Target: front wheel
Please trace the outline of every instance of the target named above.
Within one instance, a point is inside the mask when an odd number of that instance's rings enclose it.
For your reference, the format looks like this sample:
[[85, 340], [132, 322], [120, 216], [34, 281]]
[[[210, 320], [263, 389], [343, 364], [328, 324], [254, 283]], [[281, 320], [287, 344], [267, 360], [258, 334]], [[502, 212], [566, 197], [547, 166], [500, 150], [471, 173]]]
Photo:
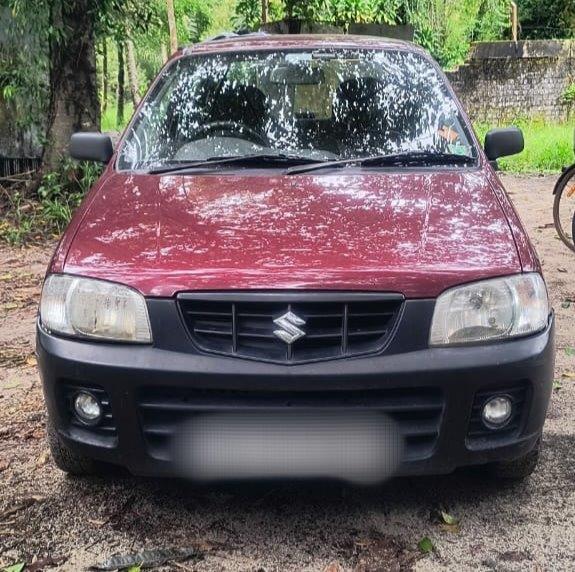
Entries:
[[534, 448], [523, 456], [511, 461], [502, 461], [490, 464], [486, 466], [489, 475], [494, 478], [512, 481], [517, 481], [524, 480], [532, 474], [537, 466], [541, 447], [541, 438], [539, 438]]
[[553, 213], [554, 224], [560, 239], [570, 250], [575, 251], [575, 170], [575, 165], [569, 168], [562, 174], [555, 187], [553, 192], [554, 196]]
[[68, 474], [76, 476], [100, 475], [108, 473], [107, 468], [104, 464], [91, 458], [77, 453], [69, 448], [64, 442], [51, 422], [48, 419], [47, 428], [47, 437], [48, 443], [52, 457], [57, 467]]

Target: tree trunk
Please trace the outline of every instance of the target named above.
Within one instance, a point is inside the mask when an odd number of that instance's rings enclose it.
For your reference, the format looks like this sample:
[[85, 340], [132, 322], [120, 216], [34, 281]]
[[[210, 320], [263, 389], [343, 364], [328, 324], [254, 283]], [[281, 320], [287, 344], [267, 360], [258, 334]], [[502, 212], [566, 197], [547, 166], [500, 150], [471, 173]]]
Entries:
[[168, 24], [170, 39], [170, 49], [172, 54], [176, 52], [178, 48], [177, 32], [175, 16], [174, 5], [173, 0], [166, 0], [168, 20]]
[[76, 0], [72, 2], [53, 3], [51, 11], [51, 26], [62, 33], [53, 35], [49, 48], [50, 67], [49, 71], [50, 95], [47, 119], [46, 142], [43, 155], [43, 172], [54, 170], [66, 153], [71, 135], [76, 131], [100, 130], [100, 112], [96, 66], [96, 53], [91, 0]]
[[124, 121], [124, 112], [125, 90], [125, 78], [124, 47], [123, 42], [118, 41], [117, 46], [118, 59], [117, 94], [117, 124], [118, 128], [122, 128]]
[[137, 66], [133, 41], [128, 39], [126, 43], [127, 51], [128, 73], [132, 101], [135, 109], [139, 103], [140, 99], [139, 94], [139, 82]]
[[103, 48], [102, 53], [103, 57], [102, 74], [103, 72], [102, 106], [102, 113], [106, 112], [108, 107], [109, 89], [108, 66], [108, 60], [107, 41], [105, 38], [103, 41]]

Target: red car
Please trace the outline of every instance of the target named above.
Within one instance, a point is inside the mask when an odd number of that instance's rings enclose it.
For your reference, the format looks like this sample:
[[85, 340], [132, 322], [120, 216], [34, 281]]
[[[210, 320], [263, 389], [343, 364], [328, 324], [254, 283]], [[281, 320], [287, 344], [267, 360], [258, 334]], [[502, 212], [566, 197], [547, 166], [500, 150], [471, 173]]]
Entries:
[[463, 110], [438, 65], [421, 49], [409, 43], [369, 37], [250, 35], [217, 38], [179, 51], [158, 75], [115, 150], [106, 134], [74, 134], [71, 156], [108, 163], [106, 169], [83, 202], [57, 247], [45, 280], [37, 328], [37, 349], [49, 416], [49, 440], [56, 465], [71, 474], [91, 473], [116, 463], [139, 475], [188, 475], [199, 479], [261, 477], [325, 477], [373, 483], [388, 475], [448, 473], [461, 466], [483, 465], [498, 477], [524, 478], [535, 469], [552, 382], [554, 355], [553, 317], [536, 253], [495, 172], [497, 158], [523, 150], [522, 132], [515, 128], [491, 130], [482, 149]]

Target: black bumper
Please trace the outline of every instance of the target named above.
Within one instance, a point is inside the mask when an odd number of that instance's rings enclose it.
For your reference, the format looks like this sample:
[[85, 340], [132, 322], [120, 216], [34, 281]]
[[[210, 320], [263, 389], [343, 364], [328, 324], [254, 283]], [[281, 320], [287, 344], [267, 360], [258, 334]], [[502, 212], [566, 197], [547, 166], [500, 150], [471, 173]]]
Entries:
[[[162, 345], [138, 346], [84, 342], [49, 335], [38, 326], [37, 351], [49, 415], [67, 445], [78, 452], [100, 460], [118, 464], [139, 475], [174, 476], [175, 466], [167, 445], [174, 422], [201, 411], [314, 407], [380, 409], [393, 416], [406, 436], [406, 455], [398, 474], [447, 474], [458, 467], [520, 457], [532, 449], [541, 434], [552, 387], [554, 360], [554, 325], [552, 316], [546, 331], [526, 338], [476, 347], [426, 348], [430, 306], [426, 301], [408, 302], [399, 327], [390, 346], [381, 355], [294, 365], [282, 365], [203, 354], [191, 351], [177, 312], [170, 310], [172, 301], [159, 301], [149, 307], [153, 332], [162, 331]], [[108, 417], [102, 427], [94, 429], [76, 424], [70, 411], [69, 398], [77, 387], [93, 388], [103, 396]], [[516, 414], [508, 427], [499, 431], [487, 431], [478, 419], [481, 402], [494, 393], [508, 393], [516, 403]]]

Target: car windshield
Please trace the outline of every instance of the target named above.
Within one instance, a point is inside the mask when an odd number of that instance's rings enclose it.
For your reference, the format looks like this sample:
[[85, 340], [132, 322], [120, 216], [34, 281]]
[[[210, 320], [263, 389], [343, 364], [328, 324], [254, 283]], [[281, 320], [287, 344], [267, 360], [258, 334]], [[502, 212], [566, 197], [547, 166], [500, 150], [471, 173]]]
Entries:
[[404, 50], [367, 50], [323, 49], [302, 51], [247, 52], [183, 57], [167, 68], [137, 115], [120, 150], [118, 164], [119, 170], [148, 170], [219, 158], [248, 156], [265, 155], [264, 168], [274, 165], [269, 156], [282, 155], [284, 161], [331, 161], [341, 159], [365, 158], [380, 155], [419, 152], [477, 157], [475, 147], [456, 104], [438, 70], [424, 55]]

